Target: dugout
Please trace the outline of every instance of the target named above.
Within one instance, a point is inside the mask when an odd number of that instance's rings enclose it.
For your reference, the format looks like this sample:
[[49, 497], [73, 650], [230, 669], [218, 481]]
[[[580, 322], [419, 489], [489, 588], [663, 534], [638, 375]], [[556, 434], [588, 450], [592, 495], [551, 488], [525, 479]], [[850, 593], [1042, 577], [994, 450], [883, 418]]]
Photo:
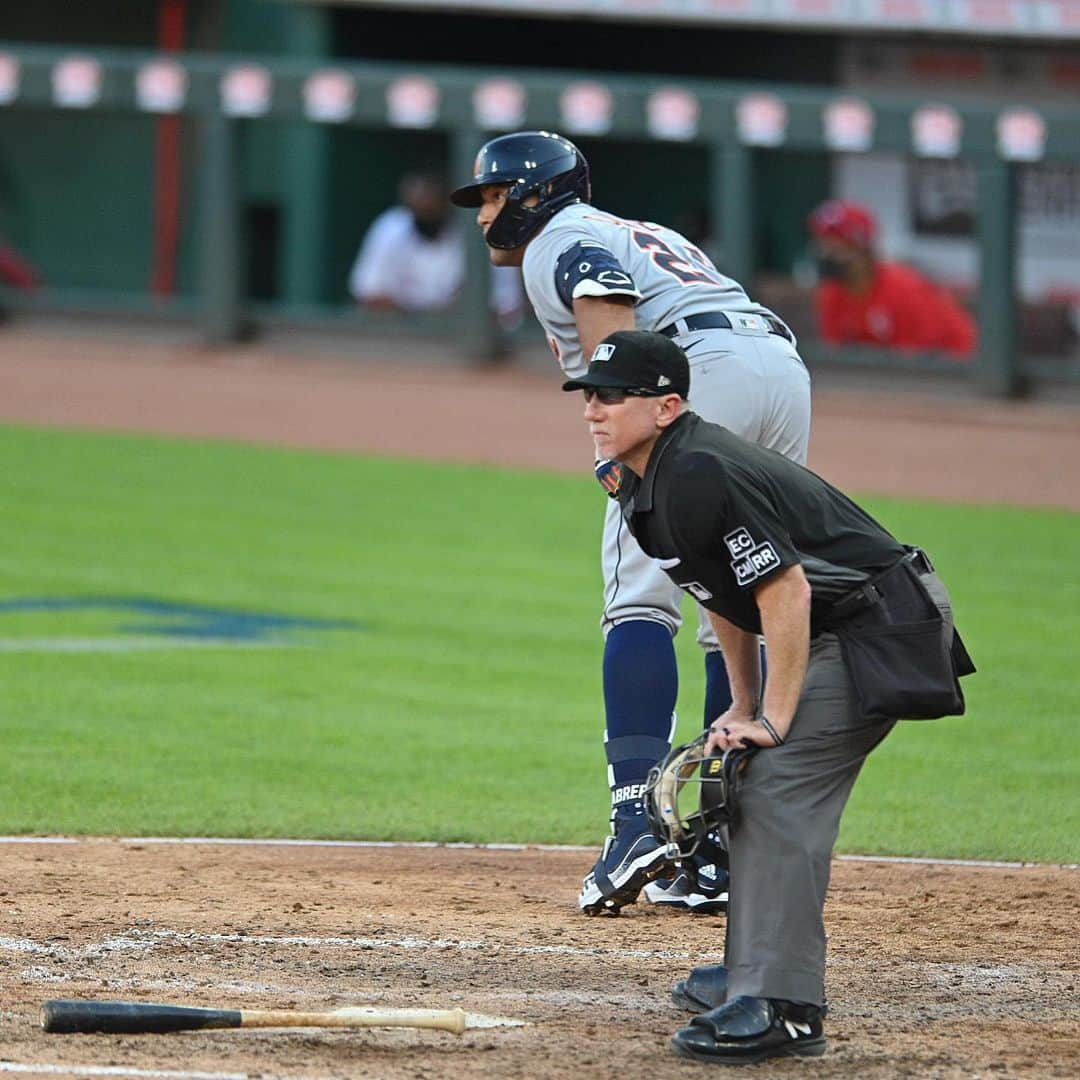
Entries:
[[[260, 323], [310, 322], [384, 331], [395, 325], [343, 303], [346, 271], [366, 224], [392, 200], [395, 179], [412, 165], [439, 159], [461, 173], [484, 134], [474, 95], [489, 80], [511, 77], [526, 93], [522, 124], [562, 129], [580, 144], [595, 168], [597, 201], [625, 215], [659, 219], [711, 239], [720, 264], [797, 323], [805, 213], [830, 192], [859, 194], [883, 162], [894, 170], [891, 187], [908, 189], [895, 170], [920, 171], [924, 188], [939, 192], [949, 185], [924, 178], [936, 166], [953, 169], [953, 201], [966, 194], [961, 237], [916, 238], [924, 251], [954, 253], [935, 267], [948, 281], [958, 248], [970, 302], [978, 307], [987, 346], [976, 370], [984, 386], [1015, 393], [1025, 376], [1080, 376], [1074, 357], [1019, 356], [1014, 344], [1024, 320], [1022, 256], [1045, 262], [1045, 249], [1066, 235], [1049, 212], [1034, 237], [1018, 226], [1032, 199], [1031, 172], [1059, 169], [1041, 188], [1046, 202], [1080, 218], [1072, 196], [1080, 155], [1076, 113], [1059, 105], [1060, 87], [1020, 83], [1023, 103], [1044, 128], [1037, 148], [1003, 149], [997, 128], [1014, 99], [997, 86], [993, 101], [936, 75], [919, 94], [902, 81], [865, 77], [904, 69], [852, 51], [868, 40], [823, 27], [712, 26], [515, 18], [461, 11], [420, 12], [408, 5], [329, 5], [252, 0], [87, 4], [76, 13], [51, 0], [5, 20], [12, 40], [0, 46], [0, 231], [42, 265], [52, 287], [29, 304], [66, 310], [134, 312], [197, 320], [209, 337], [231, 338]], [[449, 328], [445, 318], [410, 320], [409, 329], [457, 339], [472, 353], [497, 347], [483, 304], [484, 251], [475, 247], [473, 283]], [[149, 108], [139, 99], [138, 78], [170, 34], [187, 81], [181, 104]], [[304, 94], [308, 79], [328, 69], [351, 79], [356, 101], [344, 117], [313, 116]], [[837, 101], [855, 97], [873, 110], [869, 144], [830, 144], [824, 118]], [[954, 147], [917, 147], [911, 132], [919, 109], [944, 105], [960, 118], [962, 133]], [[1012, 73], [1053, 59], [1053, 34], [1015, 43], [942, 40], [1010, 59]], [[436, 90], [437, 105], [428, 117], [394, 117], [386, 104], [391, 87], [411, 79]], [[58, 99], [60, 66], [81, 59], [97, 63], [97, 89], [83, 104]], [[610, 97], [608, 119], [568, 123], [564, 96], [573, 85], [591, 87]], [[227, 103], [222, 85], [237, 68], [266, 75], [269, 88], [264, 106]], [[690, 130], [654, 119], [655, 95], [674, 88], [691, 96], [699, 113]], [[780, 130], [745, 125], [738, 110], [749, 99], [784, 114]], [[878, 362], [877, 355], [815, 351], [802, 324], [804, 351], [819, 361]], [[1066, 312], [1074, 302], [1067, 275], [1055, 283]], [[891, 234], [906, 243], [898, 218], [887, 223]], [[183, 8], [181, 32], [167, 19]], [[888, 357], [903, 368], [924, 362]], [[406, 32], [422, 17], [424, 34]]]

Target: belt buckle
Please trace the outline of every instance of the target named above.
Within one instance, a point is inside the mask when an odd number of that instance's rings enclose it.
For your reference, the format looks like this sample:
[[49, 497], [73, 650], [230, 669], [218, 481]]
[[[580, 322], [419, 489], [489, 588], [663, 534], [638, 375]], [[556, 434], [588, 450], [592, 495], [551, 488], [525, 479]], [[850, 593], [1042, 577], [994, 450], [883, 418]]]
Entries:
[[769, 324], [763, 316], [757, 314], [741, 312], [724, 312], [731, 324], [731, 329], [734, 333], [747, 336], [762, 337], [768, 336], [771, 331]]
[[921, 574], [926, 574], [933, 573], [935, 569], [933, 564], [926, 552], [916, 547], [909, 550], [908, 559], [914, 569]]

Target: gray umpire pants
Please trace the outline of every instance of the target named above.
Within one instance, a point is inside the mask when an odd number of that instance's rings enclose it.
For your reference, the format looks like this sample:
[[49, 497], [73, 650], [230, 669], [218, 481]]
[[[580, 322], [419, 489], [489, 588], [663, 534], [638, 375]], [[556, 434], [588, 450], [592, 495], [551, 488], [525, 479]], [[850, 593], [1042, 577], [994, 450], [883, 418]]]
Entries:
[[[860, 719], [836, 635], [824, 633], [811, 641], [807, 676], [790, 732], [784, 745], [759, 751], [749, 762], [739, 792], [740, 818], [729, 834], [731, 884], [725, 957], [728, 974], [728, 1000], [744, 995], [823, 1004], [826, 944], [823, 915], [833, 850], [843, 810], [865, 759], [890, 731], [894, 721], [869, 723]], [[953, 616], [947, 590], [935, 573], [922, 578], [942, 612], [951, 635]]]

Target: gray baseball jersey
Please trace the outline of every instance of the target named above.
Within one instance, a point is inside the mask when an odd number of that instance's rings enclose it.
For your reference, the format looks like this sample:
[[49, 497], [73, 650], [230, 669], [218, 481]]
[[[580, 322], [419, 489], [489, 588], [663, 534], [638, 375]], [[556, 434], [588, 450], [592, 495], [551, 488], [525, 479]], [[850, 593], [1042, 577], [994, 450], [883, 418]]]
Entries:
[[636, 322], [639, 329], [658, 330], [687, 315], [726, 310], [772, 314], [766, 309], [751, 302], [740, 283], [720, 273], [705, 254], [676, 231], [651, 223], [624, 219], [585, 204], [573, 204], [556, 214], [526, 248], [523, 269], [526, 291], [560, 366], [570, 378], [585, 374], [589, 358], [582, 356], [572, 305], [575, 298], [622, 296], [634, 298]]
[[[740, 283], [721, 274], [703, 252], [675, 231], [655, 224], [624, 219], [585, 204], [574, 204], [558, 212], [528, 244], [522, 265], [526, 291], [560, 366], [569, 377], [579, 377], [587, 371], [573, 310], [574, 298], [626, 296], [634, 300], [637, 328], [659, 330], [689, 316], [717, 312], [773, 314], [750, 300]], [[771, 332], [763, 320], [739, 320], [738, 329], [709, 329], [678, 334], [674, 340], [686, 350], [691, 367], [690, 404], [699, 415], [804, 464], [806, 459], [810, 421], [810, 379], [792, 340]], [[602, 625], [605, 631], [622, 621], [644, 619], [664, 624], [674, 633], [681, 624], [681, 594], [656, 562], [644, 554], [628, 531], [615, 502], [610, 501], [605, 522], [602, 555], [605, 584]], [[708, 617], [700, 612], [698, 638], [704, 649], [719, 648]]]

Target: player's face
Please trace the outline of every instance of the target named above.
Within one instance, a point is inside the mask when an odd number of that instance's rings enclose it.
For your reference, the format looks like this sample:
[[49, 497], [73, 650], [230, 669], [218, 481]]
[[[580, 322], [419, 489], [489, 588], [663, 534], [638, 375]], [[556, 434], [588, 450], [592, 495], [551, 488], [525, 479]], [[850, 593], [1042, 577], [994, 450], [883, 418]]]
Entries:
[[677, 395], [655, 396], [624, 396], [616, 391], [590, 391], [586, 390], [584, 418], [588, 424], [597, 457], [618, 460], [626, 464], [640, 475], [652, 446], [665, 424], [657, 423], [666, 413], [679, 406], [680, 400]]
[[[477, 217], [477, 223], [485, 237], [488, 230], [505, 205], [507, 193], [511, 187], [510, 183], [482, 186], [481, 191], [482, 202]], [[520, 266], [523, 261], [525, 246], [513, 249], [504, 249], [488, 248], [490, 260], [495, 266]], [[538, 196], [534, 195], [523, 200], [524, 206], [535, 206], [539, 201]]]

